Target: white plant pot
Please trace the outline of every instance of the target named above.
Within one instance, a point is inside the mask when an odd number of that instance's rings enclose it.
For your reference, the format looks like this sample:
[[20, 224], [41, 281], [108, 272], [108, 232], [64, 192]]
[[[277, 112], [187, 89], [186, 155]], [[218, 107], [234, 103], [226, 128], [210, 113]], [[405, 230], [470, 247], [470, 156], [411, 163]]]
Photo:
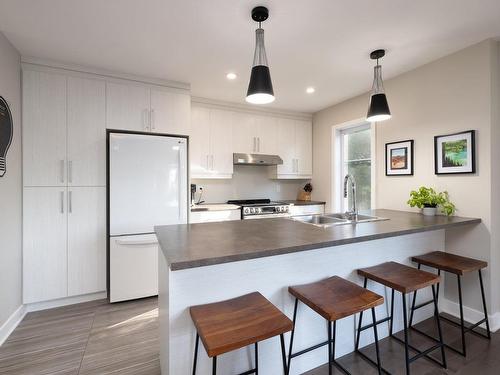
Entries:
[[437, 212], [437, 208], [435, 207], [424, 207], [422, 210], [423, 215], [428, 216], [435, 216]]

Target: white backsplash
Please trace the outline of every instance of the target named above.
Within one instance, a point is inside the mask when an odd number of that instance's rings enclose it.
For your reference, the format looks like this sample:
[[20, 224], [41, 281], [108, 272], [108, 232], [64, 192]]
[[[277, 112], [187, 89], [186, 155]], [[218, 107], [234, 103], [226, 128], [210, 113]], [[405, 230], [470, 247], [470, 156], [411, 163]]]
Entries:
[[[191, 183], [203, 188], [203, 200], [208, 203], [221, 203], [231, 199], [249, 199], [268, 198], [274, 200], [281, 200], [296, 199], [299, 192], [309, 180], [273, 180], [268, 177], [268, 167], [258, 166], [240, 166], [234, 165], [233, 179], [192, 179]], [[198, 201], [199, 192], [197, 192], [196, 198]]]

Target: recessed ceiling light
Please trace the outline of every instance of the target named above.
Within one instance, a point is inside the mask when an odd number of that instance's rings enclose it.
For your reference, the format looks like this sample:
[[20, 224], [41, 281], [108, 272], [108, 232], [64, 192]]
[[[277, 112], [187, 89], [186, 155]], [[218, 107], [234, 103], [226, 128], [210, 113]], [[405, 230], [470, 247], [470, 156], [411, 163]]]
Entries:
[[315, 88], [313, 87], [309, 87], [306, 89], [306, 93], [311, 94], [315, 92]]
[[232, 73], [227, 73], [226, 78], [229, 80], [234, 80], [238, 77], [237, 76], [236, 74], [231, 72]]

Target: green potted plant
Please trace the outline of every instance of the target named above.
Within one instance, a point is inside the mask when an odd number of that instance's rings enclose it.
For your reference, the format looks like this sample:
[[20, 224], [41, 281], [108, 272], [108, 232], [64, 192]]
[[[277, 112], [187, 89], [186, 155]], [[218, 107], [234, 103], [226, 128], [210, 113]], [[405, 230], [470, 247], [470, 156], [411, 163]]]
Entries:
[[410, 198], [407, 203], [412, 207], [417, 207], [421, 209], [423, 214], [427, 216], [435, 216], [438, 206], [441, 210], [441, 212], [449, 216], [454, 214], [456, 210], [455, 206], [449, 199], [449, 195], [447, 191], [437, 192], [432, 188], [423, 186], [416, 190], [410, 191]]

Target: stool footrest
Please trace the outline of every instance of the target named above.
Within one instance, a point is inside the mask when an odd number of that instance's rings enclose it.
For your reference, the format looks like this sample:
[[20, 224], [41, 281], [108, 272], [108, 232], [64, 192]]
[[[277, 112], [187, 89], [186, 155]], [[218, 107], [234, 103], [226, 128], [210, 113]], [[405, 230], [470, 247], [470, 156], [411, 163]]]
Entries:
[[[488, 338], [487, 337], [487, 335], [485, 335], [479, 332], [473, 330], [476, 328], [481, 324], [486, 322], [486, 318], [483, 318], [483, 319], [472, 325], [464, 329], [464, 332], [470, 332], [480, 336]], [[440, 316], [440, 320], [441, 319], [458, 327], [461, 327], [460, 323], [456, 322], [453, 320], [444, 316]]]
[[374, 323], [371, 323], [360, 328], [359, 327], [359, 331], [363, 331], [367, 329], [371, 328], [375, 325], [379, 325], [380, 324], [391, 320], [391, 318], [389, 315], [388, 317], [378, 320]]
[[412, 306], [412, 310], [416, 310], [420, 308], [424, 307], [430, 304], [433, 304], [434, 301], [433, 300], [429, 300], [429, 301], [424, 302], [417, 305], [413, 307]]
[[[417, 348], [409, 343], [407, 343], [407, 346], [414, 351], [418, 353], [418, 354], [413, 357], [407, 359], [410, 363], [417, 359], [422, 357], [435, 363], [442, 367], [443, 367], [443, 363], [442, 363], [435, 359], [429, 356], [429, 353], [441, 347], [441, 344], [435, 345], [430, 348], [423, 351]], [[404, 345], [406, 345], [405, 344], [404, 340], [403, 340], [398, 337], [394, 335], [390, 336], [395, 339], [398, 342]]]
[[239, 375], [248, 375], [257, 373], [257, 369], [251, 369], [253, 370], [249, 370], [245, 372], [238, 374]]
[[[325, 346], [329, 344], [329, 343], [328, 339], [327, 341], [320, 343], [310, 347], [297, 352], [290, 355], [290, 358], [294, 358], [301, 355], [317, 349], [321, 347]], [[331, 340], [332, 344], [334, 341], [335, 340]]]

